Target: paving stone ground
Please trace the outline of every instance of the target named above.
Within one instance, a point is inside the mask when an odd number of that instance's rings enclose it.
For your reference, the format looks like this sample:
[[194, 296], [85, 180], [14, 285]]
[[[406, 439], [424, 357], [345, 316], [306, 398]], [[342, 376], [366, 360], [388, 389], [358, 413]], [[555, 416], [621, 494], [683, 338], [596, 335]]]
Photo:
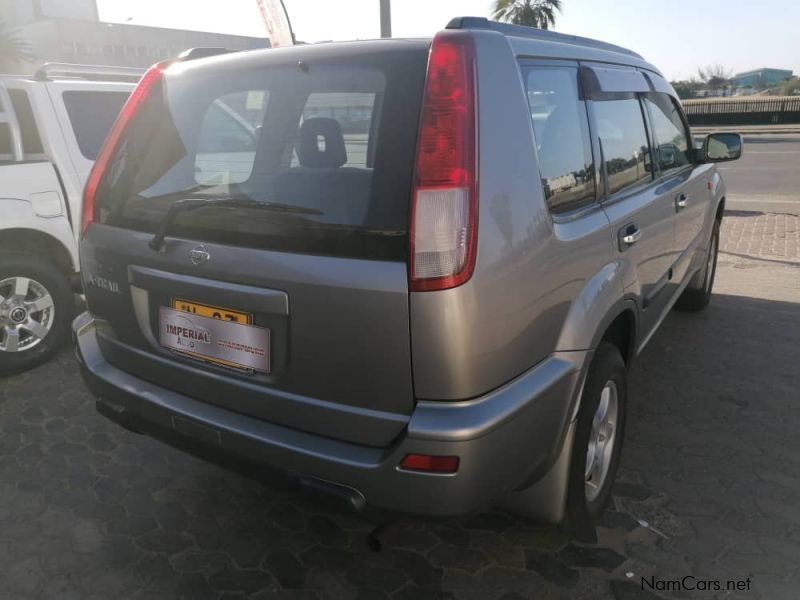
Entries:
[[[619, 600], [658, 598], [739, 598], [773, 600], [797, 598], [800, 585], [800, 381], [800, 266], [779, 258], [763, 241], [745, 249], [758, 248], [755, 258], [742, 257], [744, 248], [729, 238], [741, 229], [733, 220], [725, 224], [714, 300], [704, 314], [671, 314], [633, 370], [628, 435], [612, 507], [594, 545], [572, 541], [558, 528], [527, 523], [499, 511], [443, 522], [402, 521], [382, 534], [383, 552], [370, 552], [365, 539], [370, 527], [357, 518], [333, 512], [291, 491], [274, 489], [198, 461], [147, 438], [123, 431], [96, 415], [70, 350], [32, 372], [0, 381], [0, 598], [7, 599], [308, 599], [485, 599], [612, 598]], [[688, 577], [688, 582], [750, 579], [750, 591], [668, 593], [665, 582]], [[660, 587], [656, 593], [642, 589], [642, 577]]]
[[767, 213], [756, 211], [731, 211], [723, 221], [721, 250], [737, 257], [770, 258], [800, 264], [800, 215], [787, 213]]

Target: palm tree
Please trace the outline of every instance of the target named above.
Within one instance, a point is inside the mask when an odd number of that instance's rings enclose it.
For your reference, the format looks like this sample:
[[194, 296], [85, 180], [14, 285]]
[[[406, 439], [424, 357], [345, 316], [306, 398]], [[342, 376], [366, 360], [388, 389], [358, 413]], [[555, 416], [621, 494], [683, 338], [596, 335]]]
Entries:
[[548, 29], [554, 26], [556, 12], [561, 12], [561, 0], [495, 0], [492, 15], [494, 19], [542, 29]]
[[23, 62], [32, 58], [29, 47], [18, 35], [15, 31], [6, 28], [5, 24], [0, 18], [0, 63], [6, 64]]

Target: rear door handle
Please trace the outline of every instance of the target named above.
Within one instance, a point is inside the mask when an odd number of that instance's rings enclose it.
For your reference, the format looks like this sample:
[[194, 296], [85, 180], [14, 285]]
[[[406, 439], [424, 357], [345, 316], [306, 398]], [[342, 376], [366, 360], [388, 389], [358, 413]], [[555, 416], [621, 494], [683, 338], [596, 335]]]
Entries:
[[620, 244], [620, 250], [623, 251], [640, 240], [642, 236], [642, 230], [635, 224], [629, 224], [622, 229], [619, 234]]
[[676, 209], [679, 211], [685, 208], [689, 205], [689, 196], [684, 193], [680, 193], [675, 197]]

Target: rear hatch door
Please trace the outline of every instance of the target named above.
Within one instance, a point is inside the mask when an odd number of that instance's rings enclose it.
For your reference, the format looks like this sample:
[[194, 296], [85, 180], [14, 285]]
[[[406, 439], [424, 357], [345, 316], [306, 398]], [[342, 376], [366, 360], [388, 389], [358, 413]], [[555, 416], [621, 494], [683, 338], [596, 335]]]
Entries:
[[[98, 320], [102, 350], [108, 361], [142, 378], [233, 411], [326, 436], [377, 446], [389, 444], [404, 428], [414, 404], [411, 373], [406, 256], [408, 205], [428, 43], [384, 41], [312, 46], [231, 55], [172, 65], [139, 105], [101, 179], [92, 223], [81, 246], [88, 303]], [[161, 229], [164, 244], [152, 242]]]

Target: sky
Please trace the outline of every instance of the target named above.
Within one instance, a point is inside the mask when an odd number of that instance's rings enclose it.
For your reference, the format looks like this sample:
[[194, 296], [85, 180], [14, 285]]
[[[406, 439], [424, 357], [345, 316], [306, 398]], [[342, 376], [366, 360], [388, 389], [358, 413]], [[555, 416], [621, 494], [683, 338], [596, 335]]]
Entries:
[[[563, 11], [557, 18], [555, 31], [596, 38], [633, 49], [655, 65], [671, 80], [684, 79], [697, 75], [698, 66], [720, 64], [735, 72], [764, 67], [787, 68], [800, 75], [800, 0], [634, 0], [562, 0]], [[257, 36], [266, 36], [255, 0], [97, 0], [101, 20]], [[284, 0], [297, 39], [308, 42], [379, 37], [379, 0]], [[443, 27], [452, 17], [461, 15], [488, 16], [492, 2], [488, 0], [392, 0], [392, 28], [394, 37], [430, 36]]]

